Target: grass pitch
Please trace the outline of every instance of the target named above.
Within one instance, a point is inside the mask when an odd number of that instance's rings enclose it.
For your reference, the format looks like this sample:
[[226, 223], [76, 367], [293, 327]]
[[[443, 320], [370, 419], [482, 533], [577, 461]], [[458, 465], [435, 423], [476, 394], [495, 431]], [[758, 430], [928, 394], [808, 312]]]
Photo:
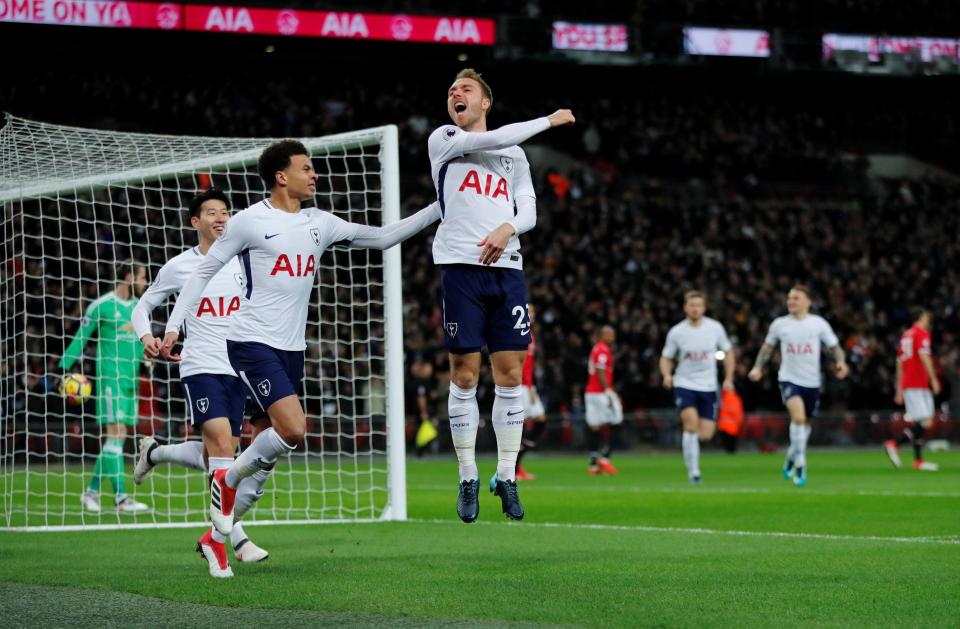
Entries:
[[[464, 526], [455, 516], [456, 466], [453, 458], [409, 462], [408, 468], [409, 522], [350, 525], [247, 526], [249, 535], [272, 554], [266, 563], [234, 564], [235, 579], [211, 580], [204, 562], [191, 550], [202, 529], [0, 533], [0, 614], [6, 626], [268, 627], [273, 626], [544, 626], [636, 627], [775, 626], [956, 627], [960, 612], [960, 452], [931, 456], [942, 468], [937, 474], [893, 469], [880, 452], [811, 452], [808, 486], [799, 490], [780, 478], [781, 456], [705, 454], [702, 463], [705, 483], [695, 488], [687, 484], [680, 455], [617, 456], [618, 477], [587, 477], [585, 457], [531, 456], [527, 466], [538, 478], [520, 485], [528, 517], [521, 523], [507, 523], [499, 511], [499, 500], [484, 491], [479, 523]], [[493, 472], [493, 459], [480, 460], [482, 473]]]

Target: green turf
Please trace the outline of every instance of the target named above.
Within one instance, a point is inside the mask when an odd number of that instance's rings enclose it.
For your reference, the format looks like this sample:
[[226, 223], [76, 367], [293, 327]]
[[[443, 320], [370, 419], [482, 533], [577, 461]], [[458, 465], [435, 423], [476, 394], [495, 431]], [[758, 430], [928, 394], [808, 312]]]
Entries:
[[[93, 617], [118, 626], [136, 625], [138, 604], [159, 618], [154, 625], [225, 626], [424, 625], [495, 626], [507, 623], [590, 626], [956, 627], [960, 608], [960, 452], [930, 456], [943, 467], [937, 474], [892, 469], [879, 452], [812, 452], [808, 487], [798, 490], [779, 477], [780, 455], [704, 456], [705, 485], [688, 486], [679, 454], [617, 457], [620, 477], [587, 477], [583, 458], [531, 457], [528, 467], [539, 479], [520, 485], [528, 516], [523, 523], [506, 523], [493, 496], [483, 494], [478, 524], [462, 525], [455, 516], [456, 467], [451, 458], [408, 463], [410, 522], [319, 526], [249, 526], [248, 533], [272, 555], [265, 564], [234, 565], [237, 578], [219, 582], [208, 577], [203, 561], [190, 551], [201, 530], [179, 529], [61, 533], [0, 533], [0, 585], [0, 616], [18, 619], [23, 626], [90, 626]], [[229, 621], [215, 622], [223, 606], [277, 611], [230, 612]], [[481, 459], [481, 469], [491, 473], [494, 463]]]

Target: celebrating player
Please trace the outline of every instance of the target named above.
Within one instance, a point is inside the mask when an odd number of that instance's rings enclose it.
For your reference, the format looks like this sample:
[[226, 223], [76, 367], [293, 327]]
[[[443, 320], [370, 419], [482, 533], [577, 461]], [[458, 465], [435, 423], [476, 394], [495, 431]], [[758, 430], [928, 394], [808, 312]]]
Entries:
[[797, 487], [805, 486], [807, 477], [806, 448], [811, 429], [810, 421], [817, 411], [822, 377], [820, 356], [822, 343], [833, 353], [835, 374], [841, 380], [849, 373], [843, 349], [829, 323], [821, 317], [810, 313], [811, 301], [809, 289], [803, 285], [796, 285], [788, 292], [787, 307], [789, 314], [774, 320], [748, 377], [755, 382], [762, 378], [764, 367], [771, 357], [775, 345], [779, 343], [781, 358], [778, 379], [781, 395], [790, 417], [790, 445], [787, 452], [783, 473], [785, 479], [792, 479]]
[[537, 348], [534, 329], [535, 317], [535, 311], [532, 304], [528, 304], [528, 312], [530, 323], [530, 339], [522, 369], [523, 400], [525, 411], [525, 418], [532, 420], [532, 428], [530, 433], [522, 438], [520, 450], [517, 457], [516, 476], [517, 480], [535, 480], [535, 476], [525, 470], [521, 463], [524, 456], [528, 451], [536, 448], [539, 440], [546, 428], [545, 408], [535, 385], [535, 367]]
[[916, 307], [911, 310], [913, 326], [902, 335], [899, 343], [896, 367], [896, 386], [895, 403], [906, 407], [904, 418], [909, 424], [897, 440], [888, 440], [885, 444], [885, 450], [892, 463], [899, 468], [901, 464], [898, 446], [908, 442], [912, 442], [914, 454], [914, 469], [926, 471], [937, 471], [938, 465], [924, 461], [922, 455], [924, 432], [930, 429], [934, 413], [934, 396], [940, 393], [941, 385], [935, 371], [931, 354], [931, 315], [925, 308]]
[[[584, 399], [588, 429], [588, 444], [590, 460], [588, 471], [591, 476], [605, 473], [616, 476], [617, 470], [609, 460], [612, 450], [613, 442], [622, 429], [623, 417], [622, 402], [613, 388], [614, 380], [614, 364], [612, 347], [616, 340], [616, 332], [612, 326], [605, 325], [601, 329], [589, 356], [588, 365], [588, 382], [585, 390]], [[608, 436], [601, 449], [603, 425], [608, 425]]]
[[298, 141], [284, 140], [268, 146], [259, 158], [258, 171], [271, 196], [234, 215], [184, 287], [167, 324], [160, 354], [169, 359], [180, 327], [188, 312], [195, 312], [207, 283], [225, 265], [239, 254], [245, 279], [241, 309], [233, 314], [227, 337], [227, 352], [231, 366], [244, 383], [259, 407], [268, 413], [273, 427], [263, 430], [228, 469], [215, 470], [211, 483], [211, 520], [221, 535], [229, 535], [233, 526], [236, 491], [242, 479], [272, 467], [279, 456], [290, 451], [303, 441], [307, 422], [298, 393], [303, 374], [307, 309], [321, 255], [332, 245], [340, 243], [356, 247], [386, 249], [415, 234], [439, 218], [439, 206], [434, 203], [410, 217], [381, 228], [350, 223], [314, 207], [302, 207], [315, 196], [317, 175], [306, 147]]
[[[229, 467], [233, 462], [243, 423], [246, 389], [232, 368], [227, 357], [226, 336], [232, 316], [241, 306], [243, 276], [239, 261], [234, 257], [217, 273], [207, 286], [195, 315], [184, 321], [185, 336], [180, 373], [192, 425], [201, 429], [203, 441], [160, 446], [151, 436], [141, 439], [139, 456], [133, 480], [139, 485], [157, 463], [166, 462], [211, 472]], [[211, 188], [194, 196], [189, 205], [190, 222], [198, 234], [199, 244], [179, 254], [164, 265], [133, 311], [132, 322], [143, 345], [144, 357], [149, 360], [158, 357], [161, 341], [151, 334], [150, 313], [171, 295], [179, 292], [226, 226], [230, 216], [226, 197], [221, 191]], [[210, 574], [215, 577], [229, 577], [233, 574], [226, 557], [225, 538], [212, 527], [199, 540], [197, 548], [208, 561]], [[264, 484], [272, 469], [264, 469], [243, 481], [238, 488], [234, 510], [237, 520], [262, 496]], [[260, 561], [268, 557], [268, 553], [251, 542], [246, 536], [241, 525], [236, 522], [230, 535], [235, 555], [239, 561]]]
[[115, 507], [119, 512], [132, 513], [147, 511], [150, 507], [126, 495], [123, 449], [128, 427], [137, 424], [138, 392], [141, 359], [139, 347], [130, 320], [130, 315], [146, 285], [146, 269], [142, 265], [126, 262], [115, 265], [116, 284], [114, 290], [93, 301], [85, 312], [76, 336], [69, 345], [59, 363], [60, 369], [69, 370], [80, 356], [84, 347], [94, 332], [98, 335], [96, 365], [96, 402], [97, 422], [106, 429], [106, 440], [96, 461], [89, 485], [81, 495], [81, 502], [86, 511], [101, 512], [100, 491], [102, 479], [105, 475], [112, 483], [115, 494]]
[[476, 393], [483, 345], [489, 349], [495, 387], [492, 421], [498, 445], [497, 475], [492, 479], [493, 490], [501, 499], [503, 513], [513, 519], [522, 519], [524, 512], [517, 492], [515, 470], [524, 424], [521, 377], [530, 328], [519, 235], [533, 228], [536, 222], [536, 199], [526, 155], [517, 144], [549, 128], [575, 122], [570, 110], [559, 110], [550, 116], [487, 131], [487, 115], [493, 103], [491, 88], [476, 70], [463, 69], [447, 92], [447, 113], [455, 124], [438, 127], [428, 138], [428, 148], [442, 219], [433, 244], [434, 263], [440, 266], [445, 338], [451, 361], [451, 379], [448, 408], [452, 438], [458, 456], [460, 484], [457, 505], [458, 516], [466, 523], [475, 521], [479, 511], [478, 497], [479, 475], [475, 459], [475, 442], [480, 419]]
[[706, 305], [705, 295], [699, 291], [688, 291], [685, 296], [684, 309], [686, 319], [672, 327], [668, 332], [659, 365], [664, 388], [673, 391], [683, 429], [682, 444], [683, 456], [690, 482], [697, 485], [701, 482], [700, 459], [700, 441], [708, 442], [715, 434], [718, 402], [716, 354], [717, 350], [724, 352], [724, 390], [732, 390], [736, 360], [732, 347], [722, 324], [712, 318], [704, 316]]

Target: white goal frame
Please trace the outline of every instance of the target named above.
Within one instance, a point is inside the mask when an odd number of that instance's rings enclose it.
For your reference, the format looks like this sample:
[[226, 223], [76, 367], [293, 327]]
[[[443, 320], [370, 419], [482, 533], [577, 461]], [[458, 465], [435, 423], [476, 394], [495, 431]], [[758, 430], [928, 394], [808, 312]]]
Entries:
[[[20, 256], [24, 254], [27, 240], [24, 233], [17, 234], [17, 208], [20, 201], [20, 226], [24, 225], [23, 202], [80, 190], [92, 190], [129, 183], [138, 185], [168, 177], [203, 172], [209, 169], [255, 164], [263, 148], [274, 140], [270, 138], [216, 138], [168, 136], [187, 145], [220, 142], [221, 146], [254, 147], [229, 151], [230, 162], [224, 161], [224, 154], [187, 157], [181, 160], [164, 160], [142, 167], [123, 168], [112, 172], [89, 172], [73, 178], [41, 173], [44, 164], [15, 159], [14, 163], [0, 164], [0, 207], [4, 225], [0, 230], [0, 264], [7, 264], [17, 253], [16, 246], [7, 246], [19, 237]], [[386, 423], [385, 458], [386, 470], [386, 503], [379, 509], [379, 517], [347, 517], [340, 519], [253, 519], [246, 523], [253, 525], [347, 522], [402, 521], [407, 519], [401, 249], [398, 245], [382, 253], [384, 401]], [[382, 223], [387, 224], [400, 220], [398, 128], [394, 125], [314, 138], [299, 138], [311, 152], [334, 145], [346, 148], [379, 146], [381, 208], [371, 208], [381, 213]], [[21, 530], [75, 530], [196, 527], [210, 524], [201, 518], [163, 522], [144, 517], [121, 523], [50, 524], [19, 526], [11, 525], [15, 502], [12, 494], [17, 466], [30, 466], [28, 454], [25, 465], [16, 461], [5, 439], [14, 418], [0, 415], [0, 531]], [[8, 131], [14, 123], [50, 133], [96, 133], [114, 141], [164, 138], [156, 135], [100, 131], [32, 122], [6, 114], [6, 127], [0, 127], [0, 157], [15, 155], [17, 139]], [[5, 294], [3, 272], [0, 268], [0, 336], [15, 328], [11, 322], [18, 312], [23, 312], [25, 328], [27, 295]], [[28, 358], [25, 353], [12, 358], [0, 356], [0, 361], [11, 361], [17, 364], [15, 377], [26, 377]], [[8, 380], [0, 370], [0, 403], [13, 397]], [[29, 493], [24, 496], [24, 518], [29, 508]], [[22, 303], [16, 305], [13, 300], [22, 298]], [[277, 468], [288, 463], [281, 459]], [[127, 483], [133, 485], [128, 474]]]

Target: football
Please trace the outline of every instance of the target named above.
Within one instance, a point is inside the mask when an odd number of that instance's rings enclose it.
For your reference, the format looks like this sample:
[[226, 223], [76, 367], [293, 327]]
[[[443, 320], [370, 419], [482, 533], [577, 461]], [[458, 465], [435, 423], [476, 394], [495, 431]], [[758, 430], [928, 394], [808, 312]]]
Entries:
[[62, 379], [60, 386], [60, 393], [69, 404], [78, 405], [82, 404], [90, 397], [92, 390], [92, 386], [90, 380], [85, 376], [81, 374], [69, 374]]

